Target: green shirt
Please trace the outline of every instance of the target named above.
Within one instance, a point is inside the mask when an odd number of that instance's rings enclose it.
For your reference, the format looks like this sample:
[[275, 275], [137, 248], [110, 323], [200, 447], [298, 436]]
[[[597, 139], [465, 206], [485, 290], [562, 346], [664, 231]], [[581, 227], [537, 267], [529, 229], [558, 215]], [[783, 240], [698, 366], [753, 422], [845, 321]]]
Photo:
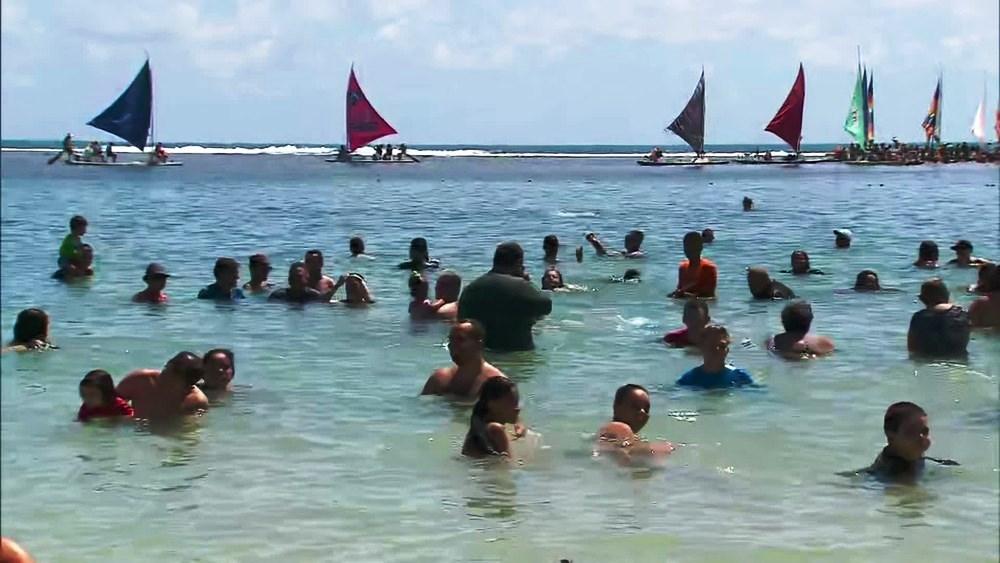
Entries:
[[59, 258], [70, 260], [76, 258], [82, 245], [80, 238], [71, 233], [64, 238], [59, 250]]
[[530, 350], [534, 348], [531, 330], [534, 323], [540, 318], [550, 313], [552, 305], [550, 298], [529, 282], [519, 277], [493, 272], [489, 272], [469, 284], [462, 293], [459, 302], [459, 318], [468, 318], [476, 320], [483, 325], [485, 332], [485, 344], [487, 348], [498, 351], [509, 351]]

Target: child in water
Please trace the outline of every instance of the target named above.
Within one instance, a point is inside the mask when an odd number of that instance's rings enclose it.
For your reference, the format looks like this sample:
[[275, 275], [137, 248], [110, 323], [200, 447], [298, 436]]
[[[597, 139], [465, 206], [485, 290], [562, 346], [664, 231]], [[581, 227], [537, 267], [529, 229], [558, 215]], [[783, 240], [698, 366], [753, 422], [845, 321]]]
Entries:
[[133, 417], [133, 408], [117, 394], [111, 375], [103, 370], [93, 370], [85, 375], [79, 385], [79, 393], [83, 403], [78, 411], [77, 420], [84, 423], [95, 418], [118, 417]]
[[505, 377], [491, 377], [482, 385], [479, 398], [474, 406], [470, 421], [470, 425], [462, 449], [462, 455], [475, 458], [481, 458], [491, 456], [510, 456], [511, 452], [510, 442], [505, 425], [517, 423], [519, 413], [519, 397], [516, 385]]
[[951, 460], [941, 460], [924, 456], [931, 444], [928, 415], [920, 406], [909, 402], [897, 402], [890, 406], [885, 413], [883, 427], [887, 443], [871, 466], [862, 471], [883, 481], [903, 482], [914, 483], [923, 473], [925, 460], [930, 460], [945, 465], [959, 465]]
[[73, 263], [80, 259], [80, 257], [83, 245], [82, 238], [86, 233], [88, 224], [86, 218], [80, 215], [77, 215], [72, 217], [69, 223], [70, 233], [65, 236], [59, 248], [58, 265], [60, 269], [64, 271], [73, 268]]
[[730, 343], [730, 335], [724, 326], [709, 323], [702, 331], [701, 341], [699, 347], [703, 357], [703, 364], [688, 371], [675, 383], [679, 385], [706, 388], [723, 388], [754, 384], [749, 372], [741, 368], [733, 368], [726, 365], [726, 359], [728, 355]]

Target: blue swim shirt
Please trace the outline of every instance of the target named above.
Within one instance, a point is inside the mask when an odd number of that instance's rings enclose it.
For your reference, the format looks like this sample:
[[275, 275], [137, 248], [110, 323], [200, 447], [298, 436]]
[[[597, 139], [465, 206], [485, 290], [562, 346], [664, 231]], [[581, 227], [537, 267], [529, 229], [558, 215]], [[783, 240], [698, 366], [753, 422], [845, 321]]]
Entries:
[[753, 380], [750, 374], [745, 370], [741, 368], [737, 368], [725, 367], [721, 372], [713, 373], [708, 373], [704, 371], [703, 366], [698, 366], [688, 371], [677, 380], [677, 385], [691, 386], [705, 388], [723, 388], [734, 387], [754, 384]]

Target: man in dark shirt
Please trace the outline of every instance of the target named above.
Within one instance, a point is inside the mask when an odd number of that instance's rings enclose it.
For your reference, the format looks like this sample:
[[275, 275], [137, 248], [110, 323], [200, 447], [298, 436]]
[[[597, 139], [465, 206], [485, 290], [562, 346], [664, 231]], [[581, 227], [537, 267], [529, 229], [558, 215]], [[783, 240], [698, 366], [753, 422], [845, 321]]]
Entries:
[[494, 256], [492, 270], [469, 284], [462, 293], [459, 302], [459, 318], [475, 319], [482, 324], [486, 332], [485, 346], [496, 351], [515, 351], [534, 349], [531, 328], [538, 319], [550, 313], [552, 306], [550, 298], [528, 281], [524, 272], [522, 248], [515, 242], [504, 242], [497, 247]]
[[268, 298], [271, 301], [284, 301], [294, 303], [300, 303], [324, 301], [330, 301], [330, 293], [325, 296], [315, 289], [309, 286], [310, 278], [307, 266], [302, 262], [295, 262], [290, 267], [288, 275], [288, 287], [279, 289], [271, 293]]
[[216, 281], [202, 289], [197, 298], [220, 301], [230, 301], [244, 299], [243, 291], [237, 287], [240, 276], [239, 271], [239, 264], [235, 259], [227, 257], [220, 257], [216, 261], [213, 271]]

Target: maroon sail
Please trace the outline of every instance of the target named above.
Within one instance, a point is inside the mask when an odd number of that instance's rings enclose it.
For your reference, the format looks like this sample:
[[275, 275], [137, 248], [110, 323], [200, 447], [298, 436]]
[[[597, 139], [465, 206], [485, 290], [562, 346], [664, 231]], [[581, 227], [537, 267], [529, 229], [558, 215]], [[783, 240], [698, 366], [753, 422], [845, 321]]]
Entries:
[[700, 78], [692, 95], [682, 112], [665, 128], [684, 140], [700, 157], [704, 152], [705, 116], [705, 92], [704, 71], [702, 71]]
[[801, 134], [805, 96], [805, 82], [803, 66], [800, 64], [797, 77], [786, 99], [771, 121], [766, 127], [765, 131], [771, 132], [789, 144], [796, 152], [800, 152], [801, 142]]
[[396, 134], [397, 132], [388, 122], [384, 120], [367, 99], [357, 80], [352, 66], [349, 77], [346, 99], [346, 117], [347, 151], [352, 151], [373, 141], [388, 135]]

